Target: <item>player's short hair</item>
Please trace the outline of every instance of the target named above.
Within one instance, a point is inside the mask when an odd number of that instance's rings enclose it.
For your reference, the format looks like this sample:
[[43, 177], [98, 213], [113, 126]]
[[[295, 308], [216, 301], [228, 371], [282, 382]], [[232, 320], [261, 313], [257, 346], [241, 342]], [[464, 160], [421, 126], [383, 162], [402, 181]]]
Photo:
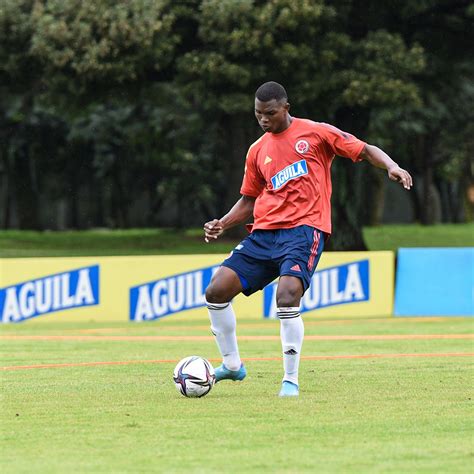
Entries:
[[284, 87], [280, 84], [274, 81], [270, 81], [261, 85], [256, 91], [255, 96], [259, 101], [266, 102], [270, 101], [274, 99], [278, 101], [283, 100], [287, 100], [288, 96], [286, 91]]

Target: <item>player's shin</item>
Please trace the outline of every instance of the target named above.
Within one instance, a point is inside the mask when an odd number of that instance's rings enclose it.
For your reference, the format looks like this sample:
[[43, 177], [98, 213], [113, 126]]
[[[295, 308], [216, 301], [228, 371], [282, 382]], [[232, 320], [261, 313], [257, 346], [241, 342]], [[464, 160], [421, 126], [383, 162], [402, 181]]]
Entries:
[[298, 386], [298, 375], [300, 356], [304, 335], [304, 325], [298, 307], [281, 307], [277, 309], [277, 314], [280, 320], [280, 332], [282, 345], [284, 373], [283, 380], [290, 381]]
[[238, 348], [236, 333], [236, 318], [231, 303], [212, 303], [206, 302], [211, 323], [211, 330], [215, 337], [219, 349], [223, 358], [224, 365], [230, 370], [235, 371], [239, 369], [241, 365], [241, 361]]

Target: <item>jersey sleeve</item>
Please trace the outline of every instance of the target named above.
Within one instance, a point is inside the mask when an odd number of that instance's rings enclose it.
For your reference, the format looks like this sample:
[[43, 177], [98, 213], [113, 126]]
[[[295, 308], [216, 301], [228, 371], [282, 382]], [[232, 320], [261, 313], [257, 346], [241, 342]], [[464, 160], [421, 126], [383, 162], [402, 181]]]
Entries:
[[320, 127], [318, 131], [320, 137], [334, 154], [348, 158], [355, 162], [362, 161], [360, 155], [366, 143], [360, 140], [351, 134], [343, 131], [334, 126], [320, 122]]
[[245, 169], [243, 179], [240, 191], [240, 194], [253, 197], [258, 197], [264, 189], [265, 185], [265, 181], [263, 177], [258, 170], [256, 163], [256, 155], [251, 147], [248, 153], [246, 159]]

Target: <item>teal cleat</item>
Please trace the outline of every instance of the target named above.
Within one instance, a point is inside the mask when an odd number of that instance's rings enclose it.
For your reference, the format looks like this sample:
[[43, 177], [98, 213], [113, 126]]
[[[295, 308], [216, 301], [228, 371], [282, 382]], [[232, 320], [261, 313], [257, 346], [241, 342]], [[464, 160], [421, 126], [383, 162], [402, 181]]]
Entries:
[[299, 386], [289, 381], [284, 381], [283, 380], [281, 389], [279, 395], [281, 397], [297, 397], [299, 394]]
[[239, 370], [233, 371], [229, 369], [223, 364], [215, 369], [216, 383], [222, 380], [228, 380], [239, 381], [243, 380], [246, 376], [247, 372], [243, 364], [241, 366]]

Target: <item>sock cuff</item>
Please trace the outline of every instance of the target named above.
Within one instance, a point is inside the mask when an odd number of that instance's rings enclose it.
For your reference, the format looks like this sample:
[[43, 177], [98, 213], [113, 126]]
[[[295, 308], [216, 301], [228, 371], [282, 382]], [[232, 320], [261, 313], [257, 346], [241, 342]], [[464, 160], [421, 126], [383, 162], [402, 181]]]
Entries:
[[300, 316], [300, 308], [298, 307], [280, 307], [278, 308], [277, 309], [277, 315], [279, 319], [291, 319], [296, 318]]
[[206, 301], [206, 305], [209, 310], [222, 310], [226, 308], [230, 305], [230, 302], [224, 303], [210, 303]]

